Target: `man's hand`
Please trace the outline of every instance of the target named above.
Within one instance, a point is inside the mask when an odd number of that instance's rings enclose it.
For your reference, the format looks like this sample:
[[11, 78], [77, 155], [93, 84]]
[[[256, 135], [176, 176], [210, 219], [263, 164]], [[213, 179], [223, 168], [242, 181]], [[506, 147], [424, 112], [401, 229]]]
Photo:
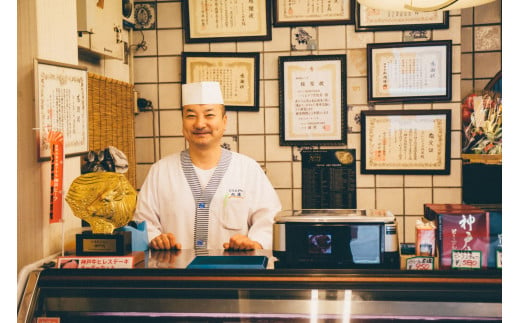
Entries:
[[263, 249], [262, 245], [259, 243], [248, 238], [247, 236], [238, 234], [230, 238], [229, 242], [224, 243], [223, 246], [225, 249], [232, 250], [246, 250]]
[[176, 242], [176, 240], [175, 236], [171, 233], [164, 233], [152, 239], [150, 243], [150, 247], [153, 249], [158, 250], [164, 250], [177, 249], [177, 250], [181, 249], [181, 244]]

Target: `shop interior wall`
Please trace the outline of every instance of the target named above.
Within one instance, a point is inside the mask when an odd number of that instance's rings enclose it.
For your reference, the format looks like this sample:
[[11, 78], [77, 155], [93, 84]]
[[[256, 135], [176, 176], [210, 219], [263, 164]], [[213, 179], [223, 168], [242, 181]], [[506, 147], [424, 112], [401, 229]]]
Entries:
[[[34, 58], [42, 59], [69, 64], [86, 66], [89, 72], [126, 82], [131, 83], [131, 67], [120, 60], [101, 57], [85, 57], [78, 54], [76, 11], [76, 2], [68, 0], [18, 0], [17, 31], [18, 42], [17, 49], [17, 189], [17, 267], [19, 272], [24, 266], [62, 251], [62, 241], [69, 242], [74, 240], [75, 234], [81, 230], [81, 221], [73, 215], [66, 205], [63, 209], [63, 223], [49, 223], [50, 170], [50, 162], [38, 162], [35, 137], [35, 126], [36, 122], [34, 86]], [[81, 157], [65, 158], [63, 189], [65, 193], [70, 184], [80, 173]], [[122, 39], [131, 41], [131, 34], [124, 30]]]
[[[67, 63], [85, 65], [90, 72], [127, 82], [134, 82], [141, 96], [151, 100], [154, 108], [152, 112], [141, 112], [136, 117], [137, 189], [141, 184], [151, 164], [163, 156], [186, 147], [180, 128], [180, 55], [182, 51], [217, 52], [260, 52], [260, 110], [256, 112], [230, 112], [226, 140], [233, 150], [249, 155], [260, 163], [275, 187], [286, 209], [301, 208], [301, 165], [298, 147], [281, 147], [278, 143], [278, 78], [277, 61], [279, 56], [317, 54], [347, 54], [347, 94], [349, 133], [346, 148], [356, 149], [357, 155], [358, 208], [377, 208], [388, 209], [398, 216], [400, 242], [414, 241], [413, 227], [416, 219], [422, 216], [422, 203], [461, 203], [460, 119], [460, 100], [468, 91], [465, 61], [461, 63], [461, 55], [467, 54], [464, 28], [468, 26], [465, 16], [467, 10], [472, 10], [471, 17], [486, 17], [485, 24], [501, 25], [499, 1], [477, 8], [450, 12], [450, 30], [432, 30], [432, 40], [449, 39], [453, 40], [453, 100], [448, 103], [377, 105], [375, 110], [396, 109], [453, 109], [452, 131], [451, 174], [446, 176], [363, 175], [359, 174], [360, 129], [354, 120], [359, 111], [368, 108], [366, 100], [366, 43], [405, 41], [406, 33], [397, 31], [356, 33], [352, 25], [318, 26], [318, 49], [311, 52], [291, 50], [291, 28], [273, 27], [273, 40], [263, 42], [245, 42], [185, 44], [183, 38], [180, 1], [149, 1], [157, 5], [156, 28], [139, 32], [134, 30], [134, 41], [130, 32], [127, 36], [130, 44], [146, 41], [148, 50], [135, 50], [135, 69], [132, 60], [126, 64], [114, 59], [78, 57], [74, 0], [18, 0], [18, 10], [17, 147], [17, 259], [18, 269], [32, 262], [60, 251], [63, 233], [71, 238], [79, 228], [79, 222], [65, 207], [64, 224], [48, 224], [48, 199], [50, 187], [50, 166], [48, 162], [38, 162], [36, 156], [33, 69], [33, 61], [35, 57]], [[80, 157], [65, 159], [64, 190], [80, 173]], [[489, 73], [472, 76], [472, 88], [477, 88], [493, 75]], [[492, 59], [496, 67], [496, 55], [482, 55], [484, 60], [473, 59], [472, 68]]]
[[[375, 104], [375, 110], [402, 109], [452, 109], [451, 148], [451, 173], [447, 175], [360, 175], [360, 126], [355, 120], [360, 111], [370, 108], [367, 102], [366, 43], [400, 42], [408, 40], [408, 33], [401, 31], [367, 32], [356, 32], [353, 25], [317, 26], [318, 47], [312, 51], [291, 50], [291, 36], [293, 30], [289, 27], [272, 27], [272, 40], [266, 41], [189, 44], [184, 42], [184, 31], [182, 26], [181, 1], [152, 1], [156, 6], [155, 28], [143, 30], [141, 36], [147, 45], [147, 50], [138, 49], [135, 53], [135, 86], [140, 96], [152, 101], [153, 111], [139, 113], [136, 118], [137, 187], [141, 185], [151, 165], [160, 158], [186, 147], [181, 131], [180, 92], [181, 84], [181, 52], [260, 52], [260, 108], [258, 112], [242, 111], [229, 112], [229, 121], [224, 140], [234, 150], [254, 158], [265, 170], [281, 199], [284, 209], [301, 209], [301, 160], [299, 147], [279, 146], [278, 56], [298, 55], [347, 54], [347, 88], [348, 126], [347, 143], [343, 148], [356, 149], [357, 171], [357, 207], [369, 209], [388, 209], [397, 216], [399, 224], [399, 238], [402, 243], [415, 241], [414, 227], [416, 220], [423, 216], [423, 203], [461, 203], [461, 160], [460, 156], [461, 140], [460, 110], [461, 94], [461, 10], [451, 11], [449, 15], [449, 29], [428, 31], [429, 40], [453, 40], [452, 63], [453, 97], [451, 102], [443, 103], [399, 104]], [[496, 3], [478, 8], [483, 12], [495, 9]]]

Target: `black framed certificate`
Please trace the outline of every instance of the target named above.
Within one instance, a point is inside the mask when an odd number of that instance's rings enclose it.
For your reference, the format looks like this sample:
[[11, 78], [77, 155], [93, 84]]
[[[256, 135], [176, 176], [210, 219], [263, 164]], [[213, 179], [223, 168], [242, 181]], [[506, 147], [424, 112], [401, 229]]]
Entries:
[[305, 150], [301, 151], [302, 161], [302, 209], [356, 209], [356, 168], [355, 149], [328, 149], [326, 150]]

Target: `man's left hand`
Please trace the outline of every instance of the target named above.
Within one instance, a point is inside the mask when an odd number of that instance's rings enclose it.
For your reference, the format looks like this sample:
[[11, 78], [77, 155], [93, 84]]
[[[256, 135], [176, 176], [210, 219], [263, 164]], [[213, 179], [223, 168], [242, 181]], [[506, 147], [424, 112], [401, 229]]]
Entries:
[[229, 241], [223, 244], [223, 247], [228, 250], [246, 250], [263, 249], [262, 245], [259, 243], [248, 238], [247, 236], [238, 234], [236, 235], [231, 237]]

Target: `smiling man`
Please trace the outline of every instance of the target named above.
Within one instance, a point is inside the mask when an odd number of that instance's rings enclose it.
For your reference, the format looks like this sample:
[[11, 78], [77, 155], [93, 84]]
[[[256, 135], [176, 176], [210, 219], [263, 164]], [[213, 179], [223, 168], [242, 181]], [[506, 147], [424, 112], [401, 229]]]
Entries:
[[221, 148], [221, 139], [226, 129], [227, 117], [221, 90], [218, 82], [199, 82], [182, 85], [182, 120], [183, 134], [189, 144], [188, 149], [165, 157], [152, 166], [140, 190], [134, 221], [147, 221], [148, 235], [151, 248], [156, 250], [179, 249], [226, 249], [239, 250], [272, 249], [272, 233], [274, 217], [281, 208], [281, 203], [274, 189], [263, 171], [256, 161], [244, 155]]

